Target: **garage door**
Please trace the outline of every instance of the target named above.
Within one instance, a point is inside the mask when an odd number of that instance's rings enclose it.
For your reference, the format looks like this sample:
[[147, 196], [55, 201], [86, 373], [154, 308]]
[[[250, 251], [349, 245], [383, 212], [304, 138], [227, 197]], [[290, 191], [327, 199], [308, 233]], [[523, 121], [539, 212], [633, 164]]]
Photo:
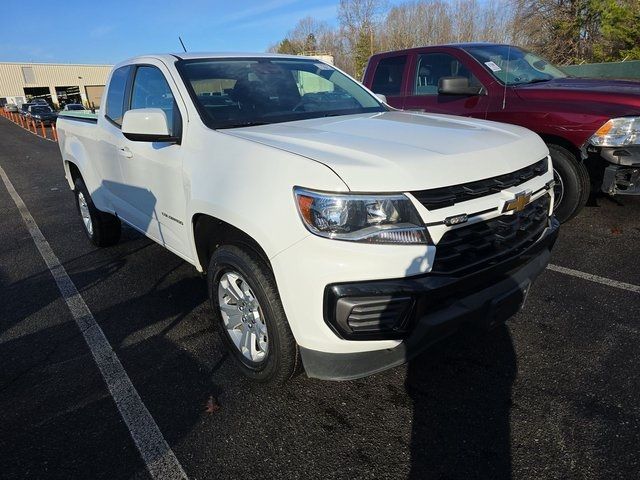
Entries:
[[101, 105], [101, 99], [104, 89], [104, 85], [97, 85], [93, 86], [85, 86], [86, 94], [87, 98], [90, 106], [97, 108]]

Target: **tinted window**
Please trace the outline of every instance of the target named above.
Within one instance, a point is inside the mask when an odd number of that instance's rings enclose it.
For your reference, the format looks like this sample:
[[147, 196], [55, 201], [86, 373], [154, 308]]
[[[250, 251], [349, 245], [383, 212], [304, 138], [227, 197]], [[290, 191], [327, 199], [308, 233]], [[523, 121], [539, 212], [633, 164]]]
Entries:
[[127, 81], [130, 69], [129, 65], [116, 69], [113, 73], [108, 89], [105, 116], [117, 124], [121, 125], [124, 112], [124, 99]]
[[404, 71], [408, 56], [404, 56], [390, 57], [381, 59], [378, 64], [374, 76], [372, 86], [372, 90], [376, 93], [387, 95], [400, 95], [401, 93], [404, 76]]
[[378, 112], [385, 110], [378, 100], [355, 82], [331, 66], [316, 60], [302, 59], [261, 58], [257, 59], [208, 59], [177, 62], [178, 67], [206, 124], [212, 128], [228, 128], [258, 124], [283, 122], [331, 116]]
[[176, 122], [179, 115], [177, 111], [177, 106], [170, 88], [163, 74], [158, 68], [151, 66], [141, 66], [137, 68], [132, 90], [131, 105], [130, 109], [153, 108], [159, 108], [163, 110], [166, 115], [171, 135], [178, 135], [179, 126]]
[[438, 92], [438, 83], [441, 77], [451, 77], [458, 76], [468, 78], [470, 86], [482, 86], [476, 78], [461, 62], [451, 55], [443, 53], [433, 53], [431, 54], [424, 54], [419, 56], [416, 71], [416, 76], [414, 86], [414, 91], [415, 95], [436, 95]]

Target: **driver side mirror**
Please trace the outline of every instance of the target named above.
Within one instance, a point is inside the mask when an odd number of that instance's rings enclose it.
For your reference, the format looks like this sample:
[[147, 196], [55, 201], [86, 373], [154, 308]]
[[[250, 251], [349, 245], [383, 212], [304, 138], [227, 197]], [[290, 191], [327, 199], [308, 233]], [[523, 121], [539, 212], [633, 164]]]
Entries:
[[133, 141], [154, 142], [178, 142], [179, 138], [171, 135], [167, 117], [164, 111], [158, 108], [144, 108], [129, 110], [124, 114], [122, 122], [121, 131], [126, 138]]
[[449, 95], [479, 95], [483, 93], [483, 86], [470, 86], [468, 78], [458, 76], [456, 77], [441, 77], [438, 82], [438, 94]]

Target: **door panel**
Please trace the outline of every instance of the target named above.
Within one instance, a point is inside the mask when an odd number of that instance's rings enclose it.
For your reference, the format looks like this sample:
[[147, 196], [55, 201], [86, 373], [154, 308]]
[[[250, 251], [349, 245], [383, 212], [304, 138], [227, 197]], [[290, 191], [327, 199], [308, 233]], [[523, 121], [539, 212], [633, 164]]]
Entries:
[[[185, 257], [189, 257], [188, 229], [190, 224], [185, 217], [186, 213], [186, 201], [183, 183], [182, 158], [182, 149], [179, 144], [168, 142], [149, 142], [128, 140], [122, 133], [117, 144], [119, 161], [123, 177], [127, 181], [119, 194], [127, 209], [127, 220], [160, 243]], [[182, 134], [182, 115], [175, 96], [168, 80], [170, 76], [159, 61], [157, 65], [138, 65], [134, 74], [129, 109], [148, 108], [160, 108], [166, 113], [170, 134], [178, 136]]]
[[410, 81], [408, 94], [404, 102], [404, 109], [446, 114], [469, 116], [480, 118], [485, 118], [489, 103], [487, 95], [446, 95], [438, 94], [438, 82], [440, 78], [445, 77], [459, 76], [468, 78], [470, 85], [482, 85], [460, 59], [448, 53], [435, 52], [416, 55], [415, 64]]
[[120, 129], [124, 112], [125, 95], [128, 87], [132, 66], [123, 66], [114, 71], [109, 81], [107, 96], [107, 102], [104, 107], [104, 116], [99, 119], [100, 124], [99, 128], [101, 139], [96, 146], [98, 151], [96, 157], [100, 160], [97, 163], [102, 180], [100, 187], [100, 193], [107, 202], [109, 208], [119, 215], [126, 209], [120, 196], [120, 187], [124, 182], [116, 145], [120, 143], [122, 136]]

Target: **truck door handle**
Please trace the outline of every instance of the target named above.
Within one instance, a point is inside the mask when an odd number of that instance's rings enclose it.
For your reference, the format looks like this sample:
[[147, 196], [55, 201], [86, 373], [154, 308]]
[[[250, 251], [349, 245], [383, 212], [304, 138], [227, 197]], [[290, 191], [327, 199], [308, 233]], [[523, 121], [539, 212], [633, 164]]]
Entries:
[[127, 158], [132, 158], [133, 156], [133, 154], [128, 147], [120, 147], [119, 150], [120, 155], [121, 155]]

